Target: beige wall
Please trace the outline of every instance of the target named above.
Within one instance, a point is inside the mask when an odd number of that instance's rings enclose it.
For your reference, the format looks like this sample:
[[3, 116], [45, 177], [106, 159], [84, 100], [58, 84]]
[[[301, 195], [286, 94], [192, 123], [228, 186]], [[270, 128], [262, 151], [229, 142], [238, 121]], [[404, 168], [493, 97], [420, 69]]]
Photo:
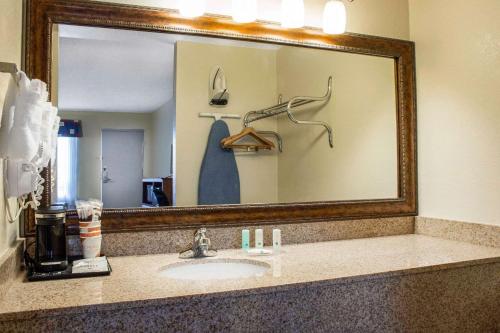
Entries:
[[[409, 38], [408, 31], [408, 6], [406, 0], [366, 0], [348, 3], [348, 31], [399, 38]], [[21, 28], [22, 24], [21, 13], [21, 1], [15, 0], [2, 0], [0, 4], [0, 39], [2, 47], [0, 47], [0, 60], [8, 60], [20, 62], [21, 46]], [[311, 26], [321, 26], [321, 10], [324, 0], [306, 0], [306, 23]], [[276, 19], [279, 15], [279, 0], [263, 1], [259, 0], [260, 17], [264, 19]], [[174, 8], [177, 0], [104, 0], [109, 2], [113, 2]], [[228, 14], [231, 6], [229, 0], [208, 0], [208, 12]], [[0, 254], [4, 243], [3, 237], [6, 233], [2, 230], [3, 214], [0, 214]], [[417, 2], [422, 1], [428, 4], [433, 1], [425, 0], [410, 0], [414, 9]], [[421, 188], [420, 200], [422, 209], [423, 194], [426, 192]], [[420, 161], [424, 157], [422, 145], [420, 145]], [[474, 6], [478, 11], [485, 6]], [[418, 123], [422, 125], [423, 120], [421, 116]], [[420, 104], [418, 112], [423, 112]], [[420, 80], [421, 74], [419, 72], [419, 85], [421, 86]], [[418, 139], [422, 142], [422, 134]], [[419, 165], [422, 173], [423, 165]], [[426, 11], [423, 16], [429, 15]], [[490, 0], [490, 4], [496, 0]], [[424, 103], [420, 99], [418, 103]], [[418, 58], [423, 56], [419, 53]], [[0, 213], [2, 209], [0, 202]]]
[[[16, 63], [20, 68], [21, 64], [21, 60], [22, 20], [22, 1], [16, 0], [0, 0], [0, 61]], [[4, 254], [7, 249], [13, 244], [17, 237], [18, 223], [7, 223], [5, 199], [4, 197], [3, 180], [0, 184], [0, 258]], [[5, 74], [0, 74], [0, 107], [2, 107], [7, 86], [10, 76]], [[3, 165], [4, 161], [0, 159], [0, 172], [3, 176]], [[11, 206], [15, 208], [15, 200], [11, 200]]]
[[[197, 204], [199, 170], [204, 154], [210, 129], [214, 120], [209, 118], [198, 118], [199, 112], [219, 112], [244, 115], [248, 111], [258, 108], [262, 108], [276, 103], [277, 92], [275, 51], [242, 47], [201, 44], [189, 42], [178, 42], [176, 53], [177, 60], [176, 73], [176, 204], [181, 206]], [[238, 153], [236, 158], [240, 177], [241, 203], [277, 202], [277, 158], [274, 152], [260, 152], [258, 153]], [[209, 76], [213, 68], [220, 65], [225, 72], [230, 98], [228, 106], [221, 109], [209, 106]], [[232, 134], [240, 133], [243, 121], [236, 119], [225, 119]], [[258, 129], [276, 130], [276, 119], [268, 119], [260, 122]]]
[[[242, 203], [315, 201], [330, 200], [352, 200], [397, 197], [397, 152], [394, 62], [390, 59], [299, 48], [285, 47], [278, 51], [239, 47], [219, 46], [186, 42], [178, 42], [177, 47], [177, 139], [176, 192], [177, 205], [196, 205], [199, 170], [212, 120], [198, 117], [198, 112], [216, 112], [220, 109], [208, 106], [208, 74], [215, 65], [222, 65], [227, 76], [231, 96], [229, 106], [220, 112], [240, 114], [275, 104], [279, 92], [285, 99], [299, 95], [321, 96], [325, 91], [328, 75], [335, 76], [333, 99], [325, 108], [302, 112], [297, 117], [301, 119], [322, 120], [332, 124], [335, 132], [335, 149], [330, 149], [324, 128], [294, 125], [284, 116], [279, 117], [278, 126], [274, 117], [251, 124], [257, 129], [277, 130], [283, 137], [285, 147], [283, 153], [236, 153], [241, 185]], [[226, 120], [233, 134], [241, 131], [241, 121]], [[194, 142], [193, 137], [201, 138]]]
[[[352, 3], [345, 1], [348, 15], [347, 31], [366, 34], [405, 39], [409, 39], [408, 12], [408, 0], [357, 0]], [[305, 22], [307, 26], [317, 27], [321, 27], [322, 23], [322, 12], [326, 0], [305, 0]], [[280, 17], [280, 8], [281, 0], [258, 0], [259, 12], [259, 19], [270, 21], [279, 21]], [[141, 5], [166, 8], [177, 8], [178, 0], [99, 0], [106, 2], [111, 2], [136, 5]], [[231, 0], [207, 0], [207, 12], [216, 14], [231, 15]]]
[[171, 149], [174, 141], [175, 131], [175, 99], [171, 99], [156, 111], [151, 114], [152, 137], [151, 158], [152, 159], [151, 172], [152, 177], [165, 177], [171, 175], [171, 156], [172, 158]]
[[397, 167], [396, 104], [394, 70], [394, 63], [393, 59], [292, 47], [284, 47], [279, 50], [277, 58], [278, 78], [278, 90], [286, 101], [295, 96], [322, 96], [326, 91], [328, 76], [333, 76], [333, 92], [330, 102], [322, 108], [303, 108], [294, 113], [299, 120], [325, 121], [333, 127], [334, 148], [329, 148], [327, 132], [323, 127], [293, 124], [286, 116], [279, 117], [278, 128], [284, 142], [284, 151], [278, 157], [279, 193], [279, 202], [337, 200], [354, 200], [397, 197]]
[[[348, 23], [347, 30], [353, 32], [396, 38], [409, 39], [408, 12], [408, 4], [407, 0], [364, 0], [346, 4], [348, 12]], [[325, 0], [305, 0], [306, 9], [305, 16], [305, 21], [308, 26], [313, 26], [320, 27], [322, 20], [322, 12]], [[280, 0], [259, 0], [259, 18], [265, 20], [278, 21], [280, 16]], [[106, 0], [104, 1], [118, 3], [168, 8], [177, 8], [177, 0]], [[231, 0], [207, 0], [207, 12], [226, 15], [230, 15], [231, 5]], [[228, 123], [233, 123], [235, 120], [228, 120]], [[195, 199], [191, 198], [188, 202], [192, 202]], [[203, 84], [208, 79], [203, 78]]]
[[[498, 0], [480, 0], [473, 2], [461, 0], [410, 0], [412, 39], [417, 42], [417, 61], [419, 136], [419, 200], [422, 215], [492, 223], [500, 221], [498, 190], [499, 151], [496, 147], [499, 141], [498, 116], [498, 94], [491, 93], [498, 85], [498, 25], [495, 19], [499, 4]], [[408, 39], [408, 0], [364, 0], [348, 3], [348, 31], [382, 36]], [[13, 61], [19, 63], [21, 58], [21, 34], [22, 20], [21, 0], [1, 0], [0, 8], [0, 61]], [[306, 0], [306, 24], [320, 27], [323, 0]], [[279, 0], [260, 1], [260, 18], [276, 20], [279, 15]], [[174, 8], [177, 0], [105, 0], [103, 1]], [[14, 233], [12, 228], [5, 230], [3, 200], [0, 200], [0, 254]], [[231, 6], [229, 0], [208, 0], [208, 12], [228, 14]], [[5, 88], [0, 85], [0, 97]]]
[[477, 0], [472, 2], [463, 0], [410, 0], [411, 36], [416, 43], [419, 150], [419, 198], [420, 216], [432, 217], [500, 225], [500, 15], [500, 0]]
[[83, 137], [79, 139], [79, 143], [78, 198], [101, 198], [101, 133], [102, 129], [144, 129], [144, 178], [153, 177], [152, 170], [151, 155], [153, 143], [152, 130], [152, 117], [151, 113], [130, 113], [108, 112], [60, 112], [61, 119], [78, 119], [82, 121]]

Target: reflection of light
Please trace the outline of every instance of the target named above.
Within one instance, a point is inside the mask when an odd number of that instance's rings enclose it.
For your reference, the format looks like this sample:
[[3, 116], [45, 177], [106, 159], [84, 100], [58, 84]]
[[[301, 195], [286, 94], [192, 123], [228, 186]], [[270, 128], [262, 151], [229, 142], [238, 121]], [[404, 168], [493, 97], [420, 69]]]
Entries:
[[57, 140], [57, 197], [63, 199], [69, 196], [70, 170], [70, 149], [69, 138], [65, 137], [59, 137]]
[[69, 205], [73, 205], [76, 195], [77, 160], [78, 138], [74, 137], [57, 137], [57, 144], [56, 167], [57, 172], [56, 175], [56, 186], [57, 184], [56, 193], [57, 201], [66, 203]]
[[257, 17], [257, 0], [232, 0], [232, 16], [234, 21], [240, 23], [249, 23], [255, 21]]
[[190, 18], [198, 17], [203, 15], [205, 11], [206, 1], [204, 0], [179, 0], [179, 11], [182, 16]]
[[304, 26], [304, 4], [303, 0], [282, 0], [281, 15], [281, 25], [286, 28], [299, 28]]
[[281, 257], [278, 255], [273, 258], [273, 277], [281, 277], [282, 273], [282, 269]]
[[326, 2], [323, 14], [323, 31], [328, 34], [343, 34], [346, 29], [346, 10], [345, 6], [342, 1], [334, 0]]

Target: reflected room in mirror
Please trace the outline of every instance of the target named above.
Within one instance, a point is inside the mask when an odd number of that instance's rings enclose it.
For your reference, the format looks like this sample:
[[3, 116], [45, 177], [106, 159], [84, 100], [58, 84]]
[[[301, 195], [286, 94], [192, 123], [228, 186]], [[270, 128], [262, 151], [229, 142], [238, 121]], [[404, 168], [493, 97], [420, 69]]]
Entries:
[[55, 24], [52, 37], [52, 100], [58, 106], [61, 118], [56, 159], [53, 163], [53, 201], [73, 207], [76, 198], [97, 198], [103, 200], [105, 208], [148, 207], [367, 200], [398, 198], [398, 147], [395, 61], [389, 58], [294, 46], [174, 34]]

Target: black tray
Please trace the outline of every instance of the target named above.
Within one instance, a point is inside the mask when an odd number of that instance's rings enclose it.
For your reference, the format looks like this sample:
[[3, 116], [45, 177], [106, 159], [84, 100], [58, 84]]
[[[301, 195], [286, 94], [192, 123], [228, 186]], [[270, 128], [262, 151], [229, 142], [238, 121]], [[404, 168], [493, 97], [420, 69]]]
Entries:
[[41, 281], [48, 280], [65, 279], [80, 278], [102, 276], [106, 276], [111, 274], [112, 269], [109, 263], [108, 258], [106, 258], [108, 269], [107, 271], [99, 272], [72, 273], [72, 266], [74, 260], [83, 259], [80, 257], [76, 257], [74, 258], [70, 258], [68, 266], [65, 270], [61, 271], [49, 272], [36, 272], [30, 267], [27, 272], [27, 277], [28, 281]]

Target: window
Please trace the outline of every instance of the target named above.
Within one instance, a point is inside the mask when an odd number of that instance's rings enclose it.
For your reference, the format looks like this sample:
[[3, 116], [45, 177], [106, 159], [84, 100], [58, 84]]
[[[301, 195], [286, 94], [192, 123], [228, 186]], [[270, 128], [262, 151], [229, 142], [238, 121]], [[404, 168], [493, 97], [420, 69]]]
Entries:
[[70, 208], [74, 207], [75, 201], [77, 196], [78, 172], [77, 168], [78, 164], [78, 137], [58, 137], [57, 142], [56, 171], [56, 199], [57, 203], [66, 203]]

